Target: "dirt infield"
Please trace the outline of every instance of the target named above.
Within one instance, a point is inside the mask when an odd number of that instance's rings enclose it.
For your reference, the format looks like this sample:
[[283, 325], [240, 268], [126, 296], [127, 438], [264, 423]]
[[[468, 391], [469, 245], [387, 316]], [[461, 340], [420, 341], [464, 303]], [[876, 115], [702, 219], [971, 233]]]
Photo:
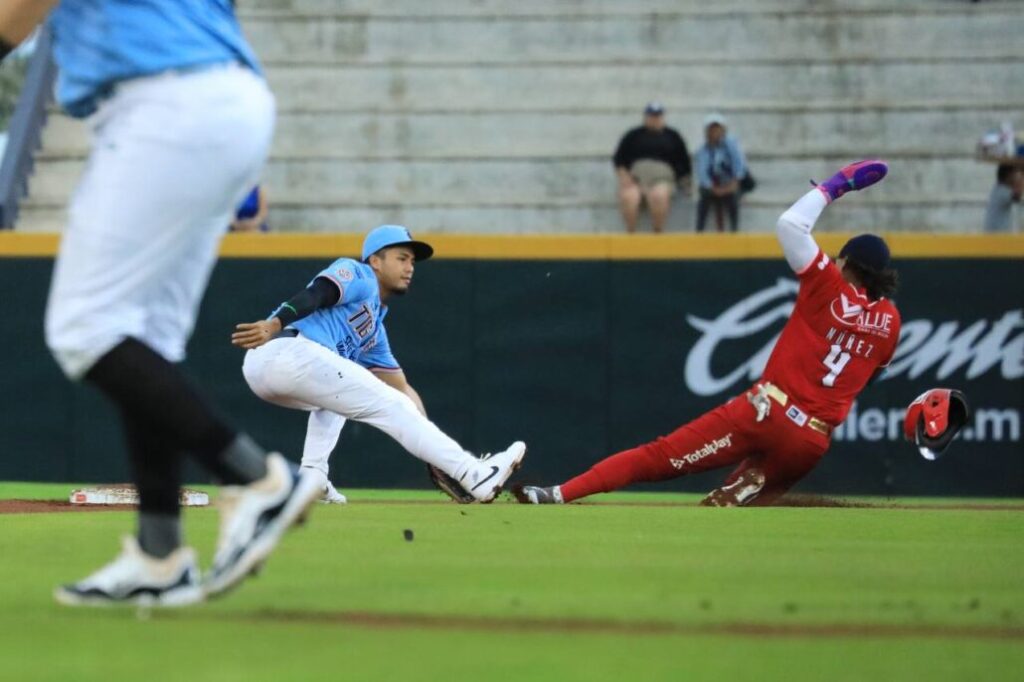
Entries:
[[[808, 494], [792, 494], [777, 500], [771, 507], [802, 508], [836, 508], [869, 509], [978, 511], [1024, 511], [1024, 503], [1013, 502], [973, 503], [931, 503], [911, 504], [892, 502], [870, 502]], [[605, 501], [598, 499], [586, 499], [569, 504], [581, 506], [622, 507], [699, 507], [698, 502], [642, 501]], [[435, 500], [354, 500], [349, 503], [361, 505], [456, 505], [453, 501], [447, 498], [440, 498]]]
[[[834, 508], [971, 511], [1024, 511], [1024, 503], [1005, 503], [983, 504], [974, 503], [926, 504], [911, 504], [876, 502], [867, 502], [822, 496], [820, 495], [787, 495], [772, 506], [795, 508]], [[115, 505], [99, 504], [72, 504], [68, 501], [11, 499], [0, 501], [0, 515], [10, 514], [73, 512], [130, 511], [137, 509], [137, 505], [119, 504]], [[697, 502], [618, 502], [588, 501], [580, 504], [598, 506], [679, 507], [696, 507]], [[436, 500], [393, 500], [353, 501], [359, 505], [453, 505], [452, 501], [445, 498]]]
[[863, 508], [923, 510], [953, 510], [986, 511], [992, 510], [1003, 511], [1024, 511], [1024, 503], [995, 503], [991, 504], [971, 503], [925, 504], [911, 504], [892, 502], [869, 502], [809, 494], [789, 494], [776, 501], [772, 506], [778, 507], [817, 508]]
[[9, 500], [0, 500], [0, 514], [17, 514], [63, 512], [90, 512], [113, 511], [129, 511], [137, 509], [137, 505], [115, 505], [93, 504], [89, 505], [73, 504], [68, 501], [50, 500], [35, 500], [11, 499]]
[[[231, 621], [286, 622], [346, 626], [376, 629], [423, 629], [529, 633], [582, 634], [608, 634], [628, 636], [673, 635], [698, 636], [736, 636], [773, 639], [810, 638], [816, 639], [925, 638], [999, 640], [1024, 640], [1024, 626], [960, 626], [954, 625], [843, 623], [799, 624], [739, 622], [703, 624], [687, 624], [653, 621], [627, 621], [593, 618], [512, 618], [452, 615], [381, 613], [361, 611], [305, 611], [266, 609], [255, 613], [216, 614]], [[210, 614], [191, 613], [180, 617], [205, 617]], [[180, 615], [160, 613], [160, 617]]]

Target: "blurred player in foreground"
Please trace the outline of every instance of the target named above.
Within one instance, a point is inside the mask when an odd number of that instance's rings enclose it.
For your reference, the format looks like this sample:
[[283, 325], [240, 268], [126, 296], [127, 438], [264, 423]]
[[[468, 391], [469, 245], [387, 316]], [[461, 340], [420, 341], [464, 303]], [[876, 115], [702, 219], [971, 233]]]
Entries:
[[[125, 538], [122, 555], [83, 581], [56, 589], [56, 600], [67, 605], [126, 603], [179, 606], [228, 590], [257, 568], [319, 493], [313, 479], [301, 476], [280, 454], [269, 453], [223, 420], [175, 366], [182, 360], [221, 237], [242, 197], [257, 181], [271, 142], [275, 104], [228, 0], [62, 0], [12, 0], [0, 6], [0, 36], [4, 55], [52, 11], [49, 21], [59, 73], [57, 99], [71, 116], [90, 119], [92, 144], [87, 166], [69, 206], [69, 220], [56, 261], [45, 320], [46, 341], [67, 377], [94, 385], [117, 406], [123, 423], [134, 481], [140, 496], [137, 536]], [[220, 538], [210, 573], [201, 584], [195, 551], [182, 544], [179, 499], [182, 454], [191, 454], [222, 482]]]
[[462, 488], [452, 497], [481, 502], [491, 502], [511, 474], [518, 468], [527, 448], [522, 442], [513, 443], [507, 450], [480, 460], [469, 454], [425, 416], [425, 408], [392, 353], [383, 322], [388, 310], [382, 302], [394, 295], [405, 295], [411, 283], [415, 262], [428, 259], [434, 251], [427, 243], [415, 241], [405, 227], [385, 224], [371, 231], [364, 240], [361, 263], [349, 258], [340, 258], [320, 272], [305, 289], [277, 308], [268, 320], [238, 324], [231, 343], [247, 349], [242, 372], [255, 394], [276, 405], [310, 411], [302, 462], [303, 469], [315, 473], [325, 502], [345, 502], [328, 480], [328, 461], [347, 418], [366, 423], [387, 433], [415, 456], [448, 475]]
[[863, 189], [883, 179], [888, 169], [882, 161], [864, 161], [849, 165], [805, 195], [779, 218], [777, 232], [786, 260], [801, 281], [795, 307], [776, 344], [761, 378], [750, 390], [656, 441], [610, 456], [561, 486], [515, 488], [519, 502], [537, 504], [570, 502], [596, 493], [616, 490], [636, 482], [662, 480], [738, 464], [722, 488], [712, 491], [702, 503], [709, 506], [769, 505], [812, 469], [829, 448], [832, 430], [843, 421], [854, 399], [890, 362], [899, 339], [900, 317], [889, 297], [894, 292], [898, 279], [889, 262], [889, 249], [881, 238], [865, 233], [846, 242], [834, 264], [818, 246], [810, 233], [826, 206], [849, 191]]

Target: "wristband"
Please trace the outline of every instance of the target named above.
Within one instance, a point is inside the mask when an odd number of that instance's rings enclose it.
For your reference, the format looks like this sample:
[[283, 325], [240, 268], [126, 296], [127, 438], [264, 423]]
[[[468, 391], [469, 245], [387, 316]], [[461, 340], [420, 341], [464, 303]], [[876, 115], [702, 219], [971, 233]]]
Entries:
[[280, 320], [282, 329], [299, 318], [299, 315], [293, 306], [286, 302], [281, 305], [274, 315], [276, 317]]

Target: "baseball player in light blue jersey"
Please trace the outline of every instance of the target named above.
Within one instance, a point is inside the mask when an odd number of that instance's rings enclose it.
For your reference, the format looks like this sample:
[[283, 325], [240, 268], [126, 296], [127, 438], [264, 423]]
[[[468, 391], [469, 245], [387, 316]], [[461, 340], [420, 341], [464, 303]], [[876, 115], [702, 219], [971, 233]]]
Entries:
[[[181, 606], [227, 590], [255, 570], [319, 494], [316, 481], [221, 420], [178, 369], [216, 256], [218, 243], [238, 203], [257, 181], [272, 138], [275, 103], [227, 0], [10, 0], [0, 4], [0, 56], [24, 39], [44, 19], [53, 33], [60, 104], [74, 117], [88, 117], [93, 139], [87, 166], [70, 203], [68, 221], [54, 269], [45, 322], [46, 342], [68, 378], [95, 384], [119, 408], [140, 501], [138, 534], [125, 539], [123, 552], [113, 562], [78, 583], [58, 588], [56, 598], [63, 604], [143, 603]], [[182, 543], [178, 500], [182, 452], [191, 454], [224, 484], [221, 535], [210, 573], [200, 583], [196, 553]]]
[[345, 502], [328, 480], [328, 459], [336, 445], [346, 418], [367, 423], [387, 433], [415, 456], [443, 472], [461, 486], [457, 500], [491, 502], [525, 455], [526, 445], [517, 441], [504, 451], [480, 460], [467, 452], [426, 417], [423, 403], [392, 354], [383, 322], [388, 310], [382, 302], [392, 295], [403, 295], [411, 284], [415, 262], [428, 259], [434, 252], [428, 244], [413, 239], [406, 227], [385, 224], [371, 231], [364, 240], [361, 262], [342, 257], [320, 272], [308, 285], [265, 320], [237, 325], [231, 342], [247, 351], [242, 372], [253, 391], [266, 401], [286, 407], [310, 411], [301, 467], [316, 473], [325, 502]]

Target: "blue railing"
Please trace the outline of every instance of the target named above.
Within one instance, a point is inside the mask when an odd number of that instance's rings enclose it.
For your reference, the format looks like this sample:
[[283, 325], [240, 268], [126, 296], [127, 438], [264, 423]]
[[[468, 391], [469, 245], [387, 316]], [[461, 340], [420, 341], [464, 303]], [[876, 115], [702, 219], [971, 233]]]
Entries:
[[40, 144], [42, 128], [45, 122], [47, 106], [51, 100], [56, 69], [52, 56], [50, 32], [44, 28], [39, 35], [34, 53], [30, 58], [25, 80], [9, 125], [7, 146], [0, 167], [0, 229], [12, 229], [17, 218], [19, 202], [27, 193], [29, 176], [33, 168], [33, 157]]

